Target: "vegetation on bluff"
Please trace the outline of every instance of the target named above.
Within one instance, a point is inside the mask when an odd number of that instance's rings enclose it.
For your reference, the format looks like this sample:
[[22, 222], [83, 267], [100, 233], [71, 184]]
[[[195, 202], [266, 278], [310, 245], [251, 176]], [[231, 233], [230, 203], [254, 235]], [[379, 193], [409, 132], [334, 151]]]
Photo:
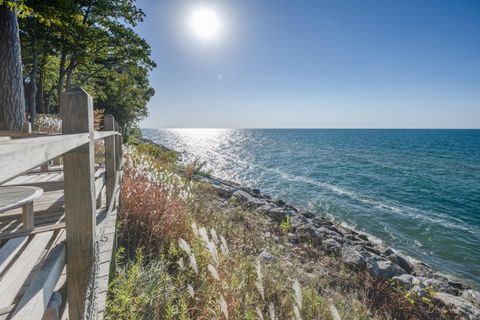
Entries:
[[274, 222], [266, 216], [244, 208], [233, 198], [227, 201], [219, 198], [208, 184], [189, 180], [190, 169], [179, 170], [174, 158], [159, 154], [165, 151], [138, 142], [136, 147], [129, 147], [125, 154], [124, 182], [121, 199], [122, 211], [119, 228], [119, 249], [117, 253], [117, 274], [110, 287], [107, 315], [109, 319], [432, 319], [453, 318], [446, 308], [429, 299], [405, 295], [406, 291], [388, 282], [372, 278], [368, 273], [351, 271], [340, 261], [311, 243], [291, 241], [291, 221]]

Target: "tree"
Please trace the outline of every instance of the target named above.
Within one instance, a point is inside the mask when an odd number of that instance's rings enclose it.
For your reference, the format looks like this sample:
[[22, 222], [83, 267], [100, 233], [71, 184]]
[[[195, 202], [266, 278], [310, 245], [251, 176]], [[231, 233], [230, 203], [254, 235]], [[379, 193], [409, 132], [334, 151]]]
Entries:
[[21, 52], [19, 34], [19, 28], [17, 16], [17, 3], [13, 1], [0, 1], [0, 129], [5, 130], [22, 131], [25, 115], [25, 103], [21, 58]]
[[136, 7], [133, 0], [25, 0], [25, 4], [35, 13], [20, 22], [25, 84], [28, 89], [27, 93], [28, 109], [33, 114], [36, 108], [39, 112], [50, 112], [58, 110], [59, 98], [64, 90], [72, 86], [82, 86], [93, 96], [96, 108], [102, 108], [113, 114], [126, 131], [147, 114], [146, 104], [154, 93], [148, 81], [149, 71], [156, 66], [150, 57], [150, 48], [147, 42], [136, 34], [131, 27], [142, 21], [144, 13]]

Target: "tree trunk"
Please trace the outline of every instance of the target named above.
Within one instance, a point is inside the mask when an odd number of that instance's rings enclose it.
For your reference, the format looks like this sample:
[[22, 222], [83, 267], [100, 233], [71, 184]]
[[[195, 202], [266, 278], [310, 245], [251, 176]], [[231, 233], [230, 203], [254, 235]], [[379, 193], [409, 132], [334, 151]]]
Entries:
[[68, 67], [67, 68], [67, 73], [66, 86], [66, 90], [70, 89], [71, 88], [71, 84], [72, 80], [73, 72], [76, 66], [76, 62], [75, 59], [72, 58], [72, 59]]
[[37, 89], [36, 80], [36, 76], [38, 68], [38, 55], [36, 51], [34, 38], [33, 40], [32, 38], [32, 49], [33, 59], [32, 70], [30, 74], [30, 83], [31, 89], [29, 93], [28, 99], [29, 101], [28, 103], [30, 116], [29, 117], [29, 121], [32, 125], [32, 129], [35, 121], [36, 111], [36, 98], [35, 100]]
[[41, 60], [39, 71], [39, 78], [37, 91], [36, 100], [36, 105], [38, 113], [46, 113], [44, 98], [44, 83], [45, 71], [45, 67], [47, 63], [47, 52], [48, 48], [45, 44], [44, 49], [43, 56]]
[[46, 113], [52, 113], [52, 110], [50, 110], [50, 106], [52, 97], [54, 92], [54, 88], [52, 87], [48, 93], [45, 100], [45, 109]]
[[66, 90], [70, 89], [71, 85], [72, 76], [73, 70], [73, 68], [72, 68], [68, 70], [67, 75], [66, 86]]
[[66, 55], [63, 51], [60, 59], [59, 76], [57, 87], [57, 91], [59, 104], [60, 104], [60, 100], [62, 95], [63, 89], [63, 85], [66, 71], [65, 68], [66, 59]]
[[25, 105], [24, 88], [22, 78], [21, 49], [20, 50], [19, 27], [17, 17], [15, 11], [11, 11], [4, 5], [0, 5], [0, 130], [22, 131], [25, 118]]

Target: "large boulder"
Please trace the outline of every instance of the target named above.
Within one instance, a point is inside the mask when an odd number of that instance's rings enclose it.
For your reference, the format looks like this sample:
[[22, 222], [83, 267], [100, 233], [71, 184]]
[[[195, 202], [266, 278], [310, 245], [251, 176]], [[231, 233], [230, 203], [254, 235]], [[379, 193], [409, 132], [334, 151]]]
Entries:
[[442, 292], [437, 292], [435, 295], [436, 298], [440, 300], [445, 304], [449, 306], [458, 314], [464, 319], [471, 320], [476, 320], [480, 319], [480, 309], [478, 305], [475, 305], [461, 296], [454, 296], [454, 295]]
[[286, 207], [275, 207], [270, 204], [263, 204], [256, 209], [257, 212], [268, 215], [271, 218], [275, 221], [279, 223], [283, 221], [288, 217], [293, 217], [295, 214], [295, 212]]
[[405, 289], [410, 289], [415, 286], [423, 286], [420, 279], [410, 274], [403, 274], [398, 276], [394, 276], [392, 279], [395, 283]]
[[360, 270], [364, 269], [366, 266], [366, 260], [370, 255], [369, 253], [365, 251], [359, 246], [355, 246], [345, 245], [342, 249], [342, 253], [341, 253], [344, 263], [351, 267], [355, 269]]
[[291, 223], [293, 227], [298, 228], [302, 226], [307, 225], [310, 221], [311, 220], [301, 214], [296, 214], [291, 217]]
[[439, 292], [443, 292], [455, 295], [458, 295], [459, 293], [458, 289], [456, 289], [452, 287], [448, 284], [448, 282], [443, 279], [428, 278], [424, 278], [423, 280], [422, 278], [422, 282], [425, 286], [433, 288], [435, 291]]
[[238, 200], [239, 202], [248, 207], [253, 208], [257, 208], [262, 206], [266, 204], [267, 203], [263, 200], [253, 196], [247, 192], [243, 190], [236, 190], [233, 194]]
[[399, 266], [403, 269], [408, 273], [412, 273], [413, 271], [413, 269], [410, 263], [403, 257], [395, 253], [388, 255], [387, 258], [387, 259]]
[[370, 257], [366, 259], [366, 267], [372, 276], [381, 278], [385, 279], [389, 279], [395, 276], [398, 276], [405, 273], [403, 269], [388, 260], [383, 260], [379, 257], [377, 257], [381, 259], [377, 259], [374, 257]]

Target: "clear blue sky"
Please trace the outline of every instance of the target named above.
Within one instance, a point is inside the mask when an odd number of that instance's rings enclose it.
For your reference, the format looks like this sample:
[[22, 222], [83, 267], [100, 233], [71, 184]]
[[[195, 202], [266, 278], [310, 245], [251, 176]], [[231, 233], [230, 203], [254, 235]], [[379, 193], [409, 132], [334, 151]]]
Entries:
[[[364, 1], [259, 0], [211, 1], [141, 0], [136, 3], [148, 14], [145, 21], [135, 29], [151, 44], [153, 57], [158, 66], [151, 74], [151, 83], [157, 92], [149, 104], [150, 117], [141, 123], [142, 127], [156, 128], [169, 127], [216, 127], [227, 128], [288, 127], [421, 128], [480, 128], [480, 1], [470, 0]], [[216, 8], [223, 21], [222, 38], [207, 44], [197, 40], [187, 26], [189, 9], [202, 3]]]

